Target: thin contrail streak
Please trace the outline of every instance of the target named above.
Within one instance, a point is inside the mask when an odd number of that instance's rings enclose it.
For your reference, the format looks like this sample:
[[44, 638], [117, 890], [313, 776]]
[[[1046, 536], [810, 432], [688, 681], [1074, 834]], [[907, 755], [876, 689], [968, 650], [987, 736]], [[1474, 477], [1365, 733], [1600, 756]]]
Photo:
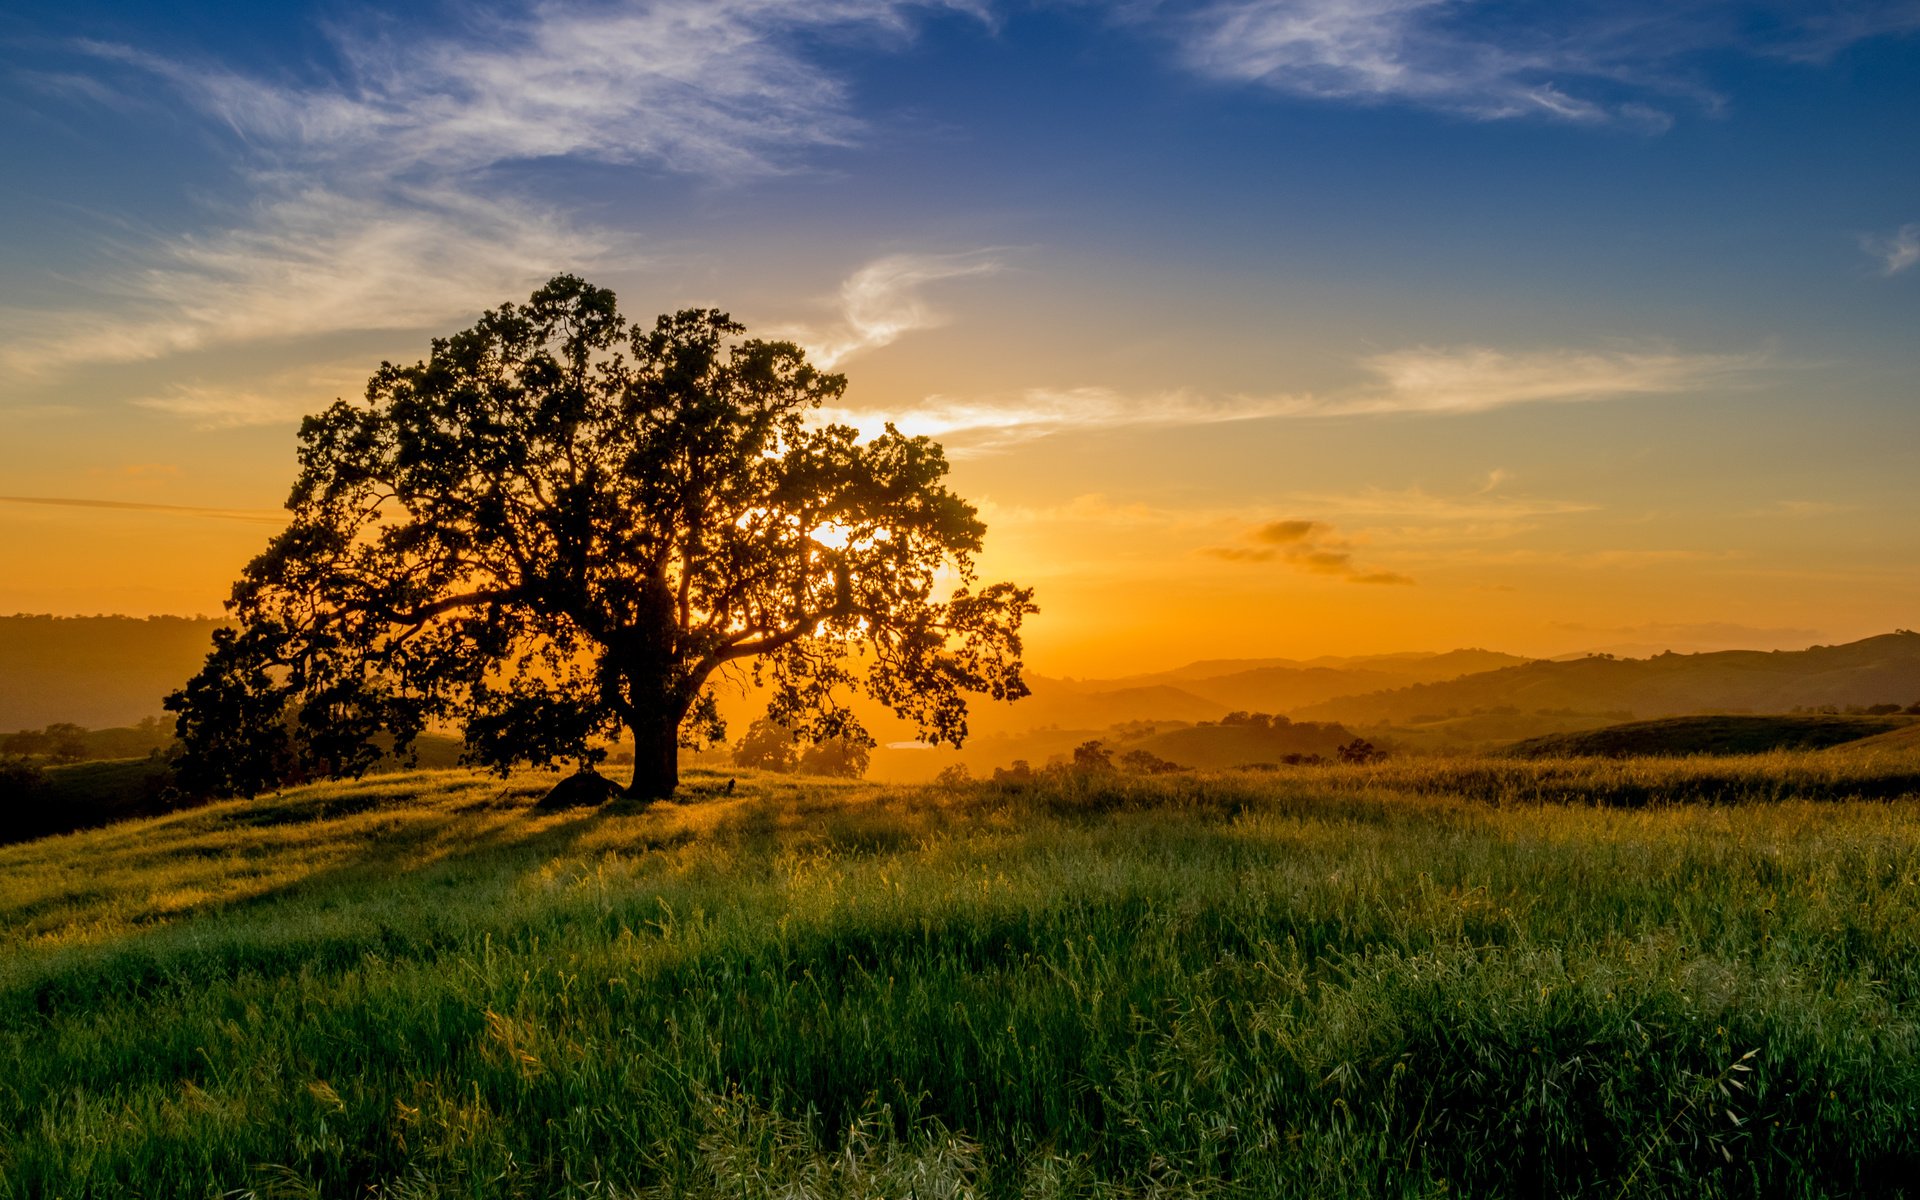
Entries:
[[0, 495], [0, 503], [144, 512], [181, 516], [231, 520], [265, 524], [282, 524], [286, 519], [285, 515], [261, 510], [242, 510], [166, 504], [63, 497], [43, 497]]

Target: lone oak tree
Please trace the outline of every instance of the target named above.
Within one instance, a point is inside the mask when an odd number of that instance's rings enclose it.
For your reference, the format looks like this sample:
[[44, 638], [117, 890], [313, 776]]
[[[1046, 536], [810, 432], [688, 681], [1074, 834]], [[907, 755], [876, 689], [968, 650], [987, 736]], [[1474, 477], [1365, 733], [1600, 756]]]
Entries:
[[971, 506], [943, 485], [948, 465], [938, 444], [894, 429], [863, 443], [853, 428], [809, 420], [811, 410], [842, 395], [845, 377], [815, 370], [795, 344], [742, 339], [743, 328], [716, 310], [683, 310], [644, 329], [621, 318], [611, 292], [562, 275], [520, 305], [504, 304], [412, 366], [381, 365], [360, 403], [340, 402], [304, 422], [289, 526], [243, 571], [204, 669], [169, 700], [184, 747], [177, 773], [198, 792], [251, 794], [293, 778], [360, 774], [381, 756], [383, 733], [401, 751], [434, 722], [462, 725], [469, 758], [493, 766], [599, 761], [605, 740], [630, 732], [635, 752], [630, 793], [652, 799], [675, 790], [679, 744], [723, 736], [711, 688], [732, 663], [769, 687], [769, 714], [813, 740], [871, 740], [844, 700], [859, 689], [916, 724], [924, 739], [958, 745], [966, 734], [966, 693], [1021, 698], [1020, 628], [1032, 591], [1002, 582], [979, 588], [972, 565], [985, 529]]

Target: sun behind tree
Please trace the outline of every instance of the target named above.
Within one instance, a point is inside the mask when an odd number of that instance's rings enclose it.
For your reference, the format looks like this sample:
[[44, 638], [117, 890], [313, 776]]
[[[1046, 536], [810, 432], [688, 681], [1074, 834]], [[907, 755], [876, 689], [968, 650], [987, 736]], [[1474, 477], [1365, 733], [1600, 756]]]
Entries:
[[1020, 629], [1033, 593], [1005, 582], [978, 588], [973, 563], [985, 530], [973, 507], [943, 485], [948, 466], [938, 443], [893, 429], [863, 444], [851, 427], [809, 422], [811, 411], [842, 394], [845, 377], [815, 370], [795, 344], [742, 339], [743, 328], [716, 310], [683, 310], [644, 329], [621, 318], [612, 292], [561, 275], [520, 306], [504, 304], [412, 366], [381, 365], [360, 403], [340, 402], [304, 422], [289, 526], [243, 571], [205, 667], [166, 703], [178, 716], [181, 782], [205, 794], [253, 794], [294, 778], [359, 774], [380, 758], [382, 733], [403, 750], [429, 723], [459, 724], [471, 759], [492, 766], [599, 762], [605, 740], [630, 732], [635, 747], [631, 794], [654, 799], [674, 792], [679, 744], [723, 736], [711, 686], [729, 664], [742, 664], [770, 688], [769, 715], [812, 740], [872, 741], [845, 702], [858, 689], [915, 723], [924, 740], [961, 744], [970, 692], [1005, 701], [1022, 697]]

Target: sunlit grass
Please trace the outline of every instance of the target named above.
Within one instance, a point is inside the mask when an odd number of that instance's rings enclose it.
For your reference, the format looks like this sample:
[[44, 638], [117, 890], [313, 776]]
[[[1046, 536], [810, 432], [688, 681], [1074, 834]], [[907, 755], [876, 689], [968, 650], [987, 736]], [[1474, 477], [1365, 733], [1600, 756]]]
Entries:
[[1056, 779], [1026, 788], [919, 789], [758, 777], [690, 773], [682, 803], [543, 814], [531, 807], [550, 780], [431, 772], [316, 787], [0, 850], [0, 1064], [0, 1171], [0, 1196], [284, 1194], [833, 1196], [1901, 1194], [1920, 1171], [1920, 760], [1830, 752], [1718, 760], [1522, 763], [1464, 760], [1151, 779]]

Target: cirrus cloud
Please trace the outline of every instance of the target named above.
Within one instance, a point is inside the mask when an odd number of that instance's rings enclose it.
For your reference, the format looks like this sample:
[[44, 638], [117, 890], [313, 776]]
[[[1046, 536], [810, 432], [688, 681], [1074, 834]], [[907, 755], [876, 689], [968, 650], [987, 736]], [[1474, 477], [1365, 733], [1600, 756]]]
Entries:
[[1626, 125], [1657, 132], [1670, 126], [1675, 101], [1711, 113], [1725, 105], [1693, 65], [1698, 58], [1725, 51], [1804, 62], [1820, 62], [1857, 41], [1920, 29], [1920, 7], [1907, 0], [1869, 0], [1844, 6], [1797, 4], [1789, 0], [1673, 0], [1658, 5], [1610, 0], [1514, 6], [1490, 0], [1207, 0], [1194, 4], [1149, 1], [1124, 8], [1127, 18], [1158, 28], [1173, 40], [1183, 65], [1201, 76], [1319, 100], [1414, 105], [1480, 120], [1523, 118], [1592, 125]]
[[540, 196], [526, 167], [551, 159], [637, 167], [728, 185], [796, 170], [807, 152], [849, 144], [864, 132], [841, 81], [803, 51], [810, 36], [853, 32], [899, 39], [909, 36], [918, 12], [974, 8], [963, 0], [646, 0], [614, 5], [550, 0], [511, 14], [496, 9], [447, 20], [435, 35], [396, 41], [365, 30], [334, 34], [340, 71], [319, 83], [290, 83], [202, 61], [180, 62], [123, 44], [81, 43], [78, 48], [96, 67], [95, 85], [135, 93], [157, 82], [226, 134], [241, 194], [209, 212], [209, 229], [124, 243], [84, 285], [91, 297], [79, 307], [18, 306], [0, 311], [0, 364], [26, 377], [45, 376], [87, 363], [153, 360], [212, 347], [351, 331], [418, 329], [473, 313], [478, 301], [522, 291], [559, 270], [638, 265], [646, 254], [639, 240]]
[[1000, 270], [1003, 264], [989, 251], [946, 254], [893, 254], [870, 262], [853, 273], [842, 284], [839, 295], [841, 318], [834, 327], [822, 332], [796, 330], [795, 337], [809, 346], [813, 361], [829, 369], [863, 351], [886, 346], [907, 333], [945, 324], [945, 317], [924, 298], [923, 291], [928, 284], [959, 278], [992, 274]]
[[1268, 419], [1473, 415], [1516, 406], [1614, 400], [1695, 393], [1750, 385], [1774, 360], [1770, 353], [1691, 354], [1660, 345], [1595, 350], [1564, 348], [1504, 351], [1486, 347], [1418, 347], [1365, 357], [1356, 364], [1363, 380], [1348, 388], [1329, 392], [1212, 397], [1187, 389], [1135, 395], [1104, 387], [1034, 388], [1016, 394], [965, 398], [933, 394], [912, 405], [824, 410], [819, 418], [849, 424], [870, 435], [890, 421], [904, 433], [942, 438], [959, 454], [991, 452], [1060, 433], [1159, 427], [1191, 427]]
[[1920, 223], [1909, 223], [1886, 235], [1868, 235], [1861, 238], [1861, 249], [1878, 261], [1880, 275], [1889, 277], [1903, 273], [1920, 263]]
[[1772, 361], [1769, 353], [1719, 354], [1684, 353], [1662, 346], [1602, 350], [1555, 348], [1508, 352], [1484, 346], [1419, 347], [1371, 356], [1360, 365], [1376, 382], [1345, 395], [1328, 396], [1306, 410], [1319, 415], [1425, 414], [1468, 414], [1527, 404], [1576, 402], [1688, 393], [1743, 383]]

